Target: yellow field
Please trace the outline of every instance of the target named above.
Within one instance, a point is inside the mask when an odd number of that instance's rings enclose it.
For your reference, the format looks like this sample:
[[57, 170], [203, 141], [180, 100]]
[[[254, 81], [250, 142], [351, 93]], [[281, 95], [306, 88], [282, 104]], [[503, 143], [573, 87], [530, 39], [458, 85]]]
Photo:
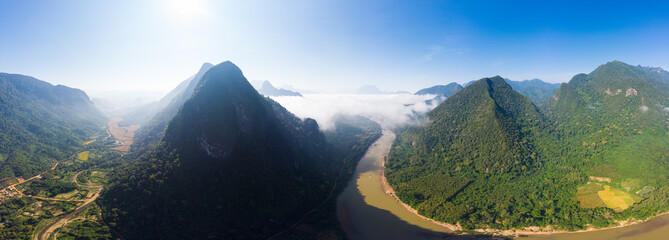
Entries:
[[83, 161], [87, 161], [89, 157], [89, 151], [86, 151], [79, 153], [77, 157], [78, 159]]
[[90, 140], [92, 141], [88, 141], [83, 144], [86, 145], [87, 145], [94, 142], [96, 140]]
[[629, 194], [616, 189], [611, 189], [611, 186], [605, 185], [603, 190], [598, 192], [599, 197], [603, 200], [607, 207], [613, 209], [617, 211], [621, 211], [626, 209], [630, 206], [636, 201], [632, 198]]

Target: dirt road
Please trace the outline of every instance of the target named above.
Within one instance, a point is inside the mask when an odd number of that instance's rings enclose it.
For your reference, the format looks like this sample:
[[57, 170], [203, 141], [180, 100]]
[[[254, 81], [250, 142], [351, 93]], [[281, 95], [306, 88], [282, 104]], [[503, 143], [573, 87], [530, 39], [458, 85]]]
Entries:
[[78, 213], [84, 209], [92, 204], [98, 198], [102, 188], [101, 186], [98, 190], [91, 198], [84, 200], [84, 204], [78, 207], [72, 212], [68, 214], [47, 226], [36, 236], [35, 236], [34, 240], [44, 240], [48, 239], [51, 234], [57, 229], [65, 225], [72, 218]]

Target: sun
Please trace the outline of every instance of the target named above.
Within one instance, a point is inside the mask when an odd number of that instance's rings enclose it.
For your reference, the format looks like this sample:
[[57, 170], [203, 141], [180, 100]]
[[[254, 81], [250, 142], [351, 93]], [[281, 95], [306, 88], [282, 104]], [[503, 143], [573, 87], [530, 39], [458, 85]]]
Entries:
[[184, 17], [191, 17], [199, 15], [206, 15], [208, 14], [203, 5], [203, 0], [169, 0], [169, 7], [172, 12], [179, 16]]

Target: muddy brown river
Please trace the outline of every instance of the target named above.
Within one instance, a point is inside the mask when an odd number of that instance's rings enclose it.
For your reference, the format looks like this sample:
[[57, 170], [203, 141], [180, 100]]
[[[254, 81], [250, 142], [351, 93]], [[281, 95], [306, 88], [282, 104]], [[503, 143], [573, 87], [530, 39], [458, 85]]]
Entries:
[[[403, 205], [394, 198], [384, 192], [381, 178], [384, 158], [389, 152], [396, 135], [389, 130], [384, 130], [382, 135], [368, 150], [357, 166], [353, 177], [351, 181], [337, 199], [337, 208], [339, 221], [349, 238], [354, 240], [361, 239], [472, 239], [472, 236], [451, 234], [448, 228], [442, 226], [424, 219], [405, 209]], [[647, 222], [626, 227], [590, 232], [543, 235], [534, 235], [527, 237], [519, 237], [519, 239], [544, 239], [565, 240], [586, 239], [590, 240], [607, 239], [669, 239], [669, 215], [663, 215]]]

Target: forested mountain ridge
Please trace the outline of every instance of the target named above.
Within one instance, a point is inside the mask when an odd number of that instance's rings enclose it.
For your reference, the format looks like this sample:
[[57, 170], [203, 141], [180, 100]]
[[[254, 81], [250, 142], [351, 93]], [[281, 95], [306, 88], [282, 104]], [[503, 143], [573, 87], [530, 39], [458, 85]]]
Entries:
[[83, 91], [60, 85], [54, 86], [46, 82], [27, 76], [16, 74], [0, 73], [0, 178], [19, 176], [26, 178], [33, 176], [51, 166], [56, 161], [69, 156], [93, 135], [102, 133], [106, 119], [94, 105]]
[[[518, 81], [511, 80], [507, 78], [503, 78], [513, 89], [521, 94], [526, 96], [536, 105], [540, 106], [544, 104], [548, 98], [552, 96], [558, 88], [559, 88], [560, 84], [554, 83], [550, 83], [537, 79]], [[466, 87], [476, 81], [469, 81], [462, 86]]]
[[568, 83], [564, 83], [540, 110], [498, 78], [480, 80], [464, 88], [426, 115], [431, 121], [425, 126], [399, 129], [397, 139], [389, 155], [386, 176], [399, 197], [427, 217], [454, 224], [458, 223], [466, 229], [496, 228], [501, 229], [520, 229], [531, 226], [548, 226], [552, 229], [576, 230], [591, 227], [607, 227], [624, 220], [647, 218], [669, 210], [668, 163], [669, 159], [669, 104], [669, 91], [664, 77], [655, 70], [632, 66], [616, 61], [601, 66], [589, 74], [578, 74]]
[[582, 159], [579, 163], [588, 174], [612, 178], [621, 181], [630, 181], [639, 182], [630, 187], [639, 190], [647, 185], [664, 183], [669, 169], [669, 108], [669, 85], [662, 76], [640, 67], [631, 66], [618, 61], [614, 61], [600, 66], [589, 74], [578, 74], [568, 83], [563, 84], [548, 102], [546, 111], [554, 120], [556, 127], [564, 135], [563, 140], [570, 150], [568, 159]]
[[[300, 230], [287, 232], [287, 236], [311, 238], [334, 225], [334, 196], [327, 201], [336, 180], [342, 185], [355, 166], [355, 162], [374, 139], [360, 137], [377, 135], [381, 131], [363, 132], [347, 127], [346, 144], [336, 146], [329, 142], [312, 119], [301, 120], [273, 101], [258, 94], [248, 82], [239, 68], [230, 62], [224, 62], [210, 69], [202, 78], [191, 97], [184, 104], [168, 126], [164, 138], [158, 146], [127, 166], [119, 169], [112, 177], [102, 199], [105, 220], [116, 224], [117, 230], [127, 237], [146, 239], [223, 238], [267, 238], [291, 226], [313, 208], [318, 218], [306, 217], [303, 223], [315, 230], [304, 232]], [[315, 208], [323, 204], [323, 210]]]
[[400, 199], [415, 208], [423, 215], [442, 221], [453, 223], [459, 222], [466, 228], [473, 228], [478, 222], [478, 217], [466, 218], [470, 215], [477, 216], [483, 212], [508, 211], [513, 202], [521, 202], [530, 189], [523, 189], [523, 182], [536, 176], [546, 158], [546, 152], [536, 141], [546, 136], [547, 127], [545, 118], [528, 98], [514, 91], [500, 76], [479, 80], [460, 90], [427, 114], [430, 122], [421, 127], [411, 127], [398, 131], [397, 138], [389, 155], [385, 175]]
[[[426, 146], [428, 151], [433, 153], [438, 150], [444, 153], [452, 152], [456, 155], [447, 154], [443, 156], [456, 161], [471, 158], [470, 154], [492, 154], [507, 153], [503, 150], [519, 151], [510, 156], [493, 156], [483, 157], [490, 161], [481, 165], [473, 162], [475, 171], [481, 172], [486, 171], [503, 171], [504, 166], [509, 171], [513, 166], [503, 163], [516, 156], [525, 156], [529, 158], [520, 162], [529, 162], [534, 149], [528, 139], [529, 133], [522, 133], [518, 130], [531, 128], [536, 124], [543, 124], [544, 119], [528, 98], [516, 92], [500, 77], [482, 79], [470, 85], [466, 90], [462, 90], [455, 94], [451, 98], [431, 111], [426, 115], [432, 122], [425, 127], [425, 131], [437, 133], [436, 137], [443, 146]], [[476, 99], [469, 102], [468, 99]], [[482, 148], [493, 148], [486, 150]]]
[[545, 103], [555, 92], [559, 88], [560, 84], [550, 83], [545, 82], [539, 79], [526, 80], [522, 81], [516, 81], [505, 79], [505, 80], [513, 89], [526, 96], [536, 105], [541, 105]]
[[454, 82], [446, 85], [437, 85], [427, 88], [422, 89], [416, 92], [415, 95], [423, 95], [432, 94], [445, 97], [446, 98], [452, 95], [459, 90], [463, 88], [462, 86]]
[[650, 75], [654, 75], [662, 81], [668, 83], [669, 83], [669, 72], [668, 72], [660, 67], [645, 67], [638, 65], [637, 67], [642, 69], [649, 73]]

